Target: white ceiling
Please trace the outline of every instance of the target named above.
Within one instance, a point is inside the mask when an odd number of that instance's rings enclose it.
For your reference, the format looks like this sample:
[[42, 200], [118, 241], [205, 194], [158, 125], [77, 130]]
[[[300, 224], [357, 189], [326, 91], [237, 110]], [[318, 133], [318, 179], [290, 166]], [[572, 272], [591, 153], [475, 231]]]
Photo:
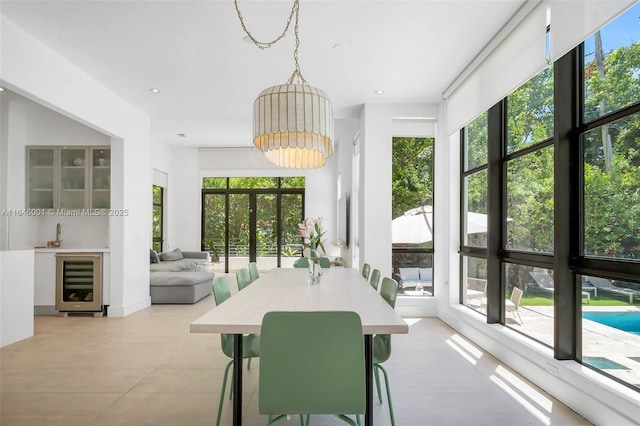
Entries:
[[[286, 82], [294, 68], [293, 55], [294, 42], [293, 31], [271, 49], [261, 50], [246, 42], [232, 0], [168, 1], [97, 1], [83, 0], [11, 1], [1, 0], [0, 13], [45, 43], [151, 117], [153, 136], [168, 143], [201, 146], [245, 146], [251, 143], [253, 101], [264, 88]], [[301, 41], [299, 58], [302, 72], [308, 83], [325, 91], [332, 101], [336, 118], [357, 117], [364, 103], [437, 103], [442, 93], [527, 0], [445, 0], [383, 1], [301, 0], [299, 33]], [[270, 41], [282, 32], [293, 1], [240, 1], [239, 5], [248, 28], [260, 41]], [[149, 88], [158, 88], [161, 92], [155, 95]], [[385, 90], [383, 95], [373, 94], [378, 89]], [[346, 48], [333, 48], [342, 43]]]

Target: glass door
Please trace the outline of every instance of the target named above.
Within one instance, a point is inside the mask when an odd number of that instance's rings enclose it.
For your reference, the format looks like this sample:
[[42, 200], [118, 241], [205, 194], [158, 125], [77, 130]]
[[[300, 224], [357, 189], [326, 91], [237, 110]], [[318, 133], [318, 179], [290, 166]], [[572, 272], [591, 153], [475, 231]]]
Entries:
[[110, 149], [103, 147], [91, 148], [91, 177], [92, 175], [91, 207], [98, 209], [106, 209], [110, 207]]
[[302, 248], [301, 239], [298, 233], [298, 226], [301, 221], [303, 209], [303, 194], [288, 194], [286, 193], [281, 196], [280, 218], [281, 226], [281, 240], [280, 244], [281, 250], [281, 267], [292, 267], [296, 259], [302, 256]]
[[255, 225], [250, 224], [250, 216], [255, 210], [251, 210], [249, 194], [229, 194], [228, 233], [228, 248], [226, 261], [229, 272], [233, 272], [240, 268], [246, 268], [250, 260], [250, 254], [252, 234], [251, 230]]
[[251, 224], [255, 233], [256, 243], [256, 252], [251, 261], [256, 261], [259, 271], [265, 271], [273, 268], [278, 267], [278, 231], [277, 208], [277, 198], [276, 194], [270, 193], [268, 194], [254, 194], [252, 198], [255, 200], [255, 221]]
[[32, 209], [45, 208], [50, 209], [54, 207], [54, 184], [55, 180], [54, 165], [55, 150], [52, 148], [43, 148], [29, 147], [28, 154], [29, 167], [28, 171], [29, 175], [28, 180], [28, 207]]
[[62, 148], [60, 152], [61, 174], [60, 207], [64, 209], [81, 209], [85, 208], [86, 202], [86, 178], [87, 174], [86, 159], [86, 154], [87, 150], [84, 148]]
[[[304, 190], [297, 181], [290, 184], [291, 187], [278, 186], [283, 179], [265, 178], [273, 188], [254, 178], [246, 178], [248, 182], [236, 182], [236, 189], [228, 187], [225, 178], [210, 178], [202, 192], [202, 222], [201, 249], [211, 253], [213, 271], [221, 273], [233, 273], [239, 268], [246, 268], [249, 262], [256, 262], [260, 271], [265, 271], [277, 267], [292, 267], [295, 260], [301, 256], [302, 249], [301, 240], [298, 234], [298, 225], [303, 218]], [[257, 182], [263, 185], [248, 186]], [[245, 178], [232, 178], [238, 181]]]

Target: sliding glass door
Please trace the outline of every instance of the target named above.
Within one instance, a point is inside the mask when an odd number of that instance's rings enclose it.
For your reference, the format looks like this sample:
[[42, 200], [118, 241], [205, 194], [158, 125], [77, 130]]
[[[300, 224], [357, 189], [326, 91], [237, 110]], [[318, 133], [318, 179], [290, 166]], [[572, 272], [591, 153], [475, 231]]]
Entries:
[[203, 183], [202, 198], [202, 232], [201, 243], [202, 249], [212, 252], [212, 258], [217, 259], [213, 270], [220, 272], [233, 272], [239, 268], [246, 267], [249, 262], [257, 262], [259, 270], [268, 270], [277, 267], [291, 267], [295, 259], [301, 255], [301, 241], [298, 235], [298, 225], [304, 216], [304, 178], [205, 178]]

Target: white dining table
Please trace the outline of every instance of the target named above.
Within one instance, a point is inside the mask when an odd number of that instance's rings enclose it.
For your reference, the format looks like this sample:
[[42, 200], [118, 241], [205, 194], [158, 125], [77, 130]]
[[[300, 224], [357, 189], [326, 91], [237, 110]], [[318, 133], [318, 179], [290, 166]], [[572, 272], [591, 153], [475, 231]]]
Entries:
[[354, 311], [359, 314], [363, 328], [365, 352], [366, 384], [366, 403], [365, 426], [373, 426], [373, 350], [372, 343], [374, 334], [401, 334], [408, 333], [408, 325], [386, 302], [356, 269], [336, 267], [322, 270], [321, 282], [313, 286], [307, 283], [308, 270], [304, 268], [277, 268], [261, 275], [259, 279], [221, 304], [194, 321], [190, 325], [190, 333], [222, 333], [234, 335], [234, 357], [233, 380], [234, 391], [233, 412], [233, 426], [242, 425], [242, 334], [259, 334], [264, 315], [271, 311]]

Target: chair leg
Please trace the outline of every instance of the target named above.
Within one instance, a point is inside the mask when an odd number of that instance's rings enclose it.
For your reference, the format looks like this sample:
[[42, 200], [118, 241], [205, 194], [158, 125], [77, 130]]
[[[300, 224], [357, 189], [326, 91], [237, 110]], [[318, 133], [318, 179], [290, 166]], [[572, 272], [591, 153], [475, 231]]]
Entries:
[[358, 426], [358, 423], [354, 422], [352, 419], [345, 415], [341, 414], [337, 416], [339, 419], [351, 425], [352, 426]]
[[518, 314], [517, 315], [521, 325], [523, 324], [523, 322], [518, 310], [513, 311], [516, 313], [514, 314]]
[[221, 414], [223, 405], [224, 398], [224, 394], [226, 389], [226, 385], [229, 369], [233, 363], [235, 361], [231, 360], [226, 366], [223, 379], [221, 392], [219, 404], [217, 418], [216, 422], [216, 426], [220, 425]]
[[395, 426], [395, 420], [392, 403], [389, 382], [388, 375], [386, 371], [382, 365], [378, 364], [374, 364], [374, 367], [381, 370], [384, 376], [386, 388], [387, 395], [387, 399], [389, 408], [391, 423], [392, 426]]
[[379, 403], [380, 404], [382, 404], [382, 400], [379, 373], [378, 368], [377, 370], [376, 365], [374, 365], [374, 371], [375, 375], [374, 375], [377, 392]]

